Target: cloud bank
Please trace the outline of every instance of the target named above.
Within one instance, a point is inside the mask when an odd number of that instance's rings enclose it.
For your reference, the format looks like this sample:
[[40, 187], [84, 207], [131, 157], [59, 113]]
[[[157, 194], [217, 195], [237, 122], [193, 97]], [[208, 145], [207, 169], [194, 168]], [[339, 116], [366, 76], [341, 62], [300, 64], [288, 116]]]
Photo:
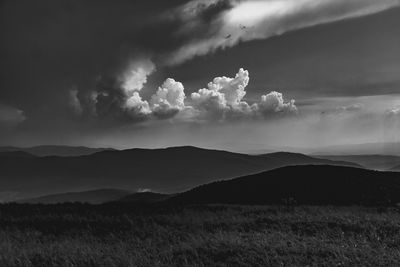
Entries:
[[[101, 111], [105, 109], [113, 114], [115, 108], [119, 114], [134, 120], [145, 120], [149, 118], [166, 119], [177, 117], [198, 120], [215, 120], [219, 121], [243, 118], [267, 118], [278, 115], [298, 113], [294, 100], [285, 103], [282, 93], [273, 91], [262, 95], [259, 101], [251, 104], [244, 100], [246, 93], [245, 89], [249, 82], [249, 72], [242, 69], [232, 78], [223, 76], [214, 78], [206, 87], [186, 96], [183, 84], [171, 78], [167, 79], [148, 100], [143, 99], [140, 92], [147, 82], [149, 75], [155, 72], [156, 66], [177, 65], [198, 56], [209, 54], [217, 50], [232, 47], [242, 42], [267, 38], [310, 26], [363, 16], [375, 13], [400, 5], [400, 0], [384, 0], [380, 1], [370, 0], [264, 0], [192, 0], [187, 3], [169, 10], [153, 23], [168, 32], [167, 36], [160, 32], [159, 38], [155, 38], [154, 42], [146, 43], [148, 55], [132, 61], [119, 78], [118, 83], [111, 92], [97, 92], [96, 107]], [[160, 41], [164, 42], [170, 40], [169, 45], [160, 45]], [[152, 28], [150, 23], [144, 32]]]
[[[141, 21], [140, 27], [129, 27], [130, 37], [123, 38], [123, 47], [129, 47], [121, 52], [121, 60], [117, 60], [116, 66], [106, 67], [97, 74], [96, 87], [93, 91], [91, 84], [77, 84], [78, 92], [70, 91], [70, 106], [76, 114], [91, 113], [101, 118], [120, 119], [128, 121], [143, 121], [152, 118], [160, 119], [181, 118], [192, 120], [214, 120], [218, 121], [248, 118], [267, 118], [298, 113], [294, 101], [285, 102], [282, 94], [278, 92], [266, 92], [258, 101], [250, 103], [244, 99], [246, 95], [246, 87], [249, 82], [248, 71], [240, 70], [234, 78], [222, 76], [214, 78], [206, 87], [186, 96], [183, 84], [171, 78], [167, 79], [150, 98], [144, 98], [141, 92], [152, 74], [166, 66], [178, 65], [198, 56], [209, 54], [217, 50], [232, 47], [242, 42], [260, 39], [264, 39], [290, 31], [315, 25], [376, 13], [400, 4], [400, 0], [338, 0], [334, 1], [328, 0], [192, 0], [183, 5], [173, 6], [166, 11], [156, 12], [152, 19]], [[129, 60], [127, 67], [115, 72], [115, 68]], [[109, 58], [116, 58], [114, 54]]]
[[[171, 78], [166, 79], [149, 100], [142, 99], [139, 88], [143, 87], [145, 79], [140, 73], [140, 86], [135, 87], [135, 90], [126, 90], [126, 81], [100, 81], [97, 87], [97, 91], [93, 93], [93, 105], [95, 108], [94, 114], [101, 118], [110, 116], [114, 118], [122, 117], [131, 121], [141, 121], [151, 119], [168, 119], [176, 117], [180, 119], [195, 121], [222, 121], [236, 119], [263, 119], [271, 117], [297, 114], [298, 110], [293, 99], [286, 103], [281, 93], [273, 91], [261, 96], [259, 101], [253, 103], [249, 103], [244, 100], [246, 93], [246, 88], [249, 82], [249, 72], [241, 68], [234, 78], [224, 76], [215, 78], [207, 84], [207, 88], [201, 88], [187, 97], [182, 83]], [[74, 105], [80, 105], [80, 103], [76, 103], [76, 98]], [[126, 79], [131, 79], [131, 76]]]
[[[264, 39], [290, 31], [312, 26], [376, 13], [400, 5], [400, 0], [385, 0], [379, 1], [367, 0], [239, 0], [192, 0], [185, 4], [170, 9], [155, 20], [144, 25], [135, 42], [130, 45], [141, 47], [138, 51], [146, 51], [145, 54], [136, 54], [125, 69], [112, 81], [101, 80], [91, 98], [92, 111], [99, 117], [123, 118], [132, 121], [142, 121], [150, 118], [167, 119], [176, 117], [194, 120], [214, 120], [219, 121], [244, 118], [268, 118], [279, 115], [298, 113], [294, 100], [285, 103], [282, 93], [273, 91], [262, 95], [259, 100], [251, 104], [244, 100], [249, 79], [249, 73], [241, 68], [234, 78], [224, 76], [214, 78], [206, 87], [186, 96], [183, 84], [171, 78], [167, 79], [149, 99], [143, 99], [141, 93], [149, 78], [158, 67], [178, 65], [198, 56], [209, 54], [217, 50], [232, 47], [242, 42], [260, 39]], [[155, 32], [149, 38], [149, 32]], [[77, 108], [79, 103], [74, 103]]]

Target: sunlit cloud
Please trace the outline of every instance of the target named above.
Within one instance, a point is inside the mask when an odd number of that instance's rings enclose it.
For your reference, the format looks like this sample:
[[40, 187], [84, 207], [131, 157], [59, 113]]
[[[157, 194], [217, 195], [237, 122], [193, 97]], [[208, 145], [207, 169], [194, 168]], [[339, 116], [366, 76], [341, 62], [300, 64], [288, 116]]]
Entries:
[[[194, 57], [208, 54], [217, 50], [232, 47], [242, 42], [260, 39], [264, 39], [290, 31], [321, 24], [333, 22], [367, 15], [379, 12], [400, 5], [400, 0], [383, 0], [379, 1], [371, 0], [338, 0], [334, 1], [330, 0], [256, 0], [238, 1], [232, 0], [229, 1], [231, 8], [221, 11], [219, 15], [210, 22], [208, 32], [203, 38], [197, 36], [181, 46], [171, 53], [165, 60], [165, 64], [170, 65], [174, 65], [182, 63]], [[176, 11], [176, 15], [181, 18], [185, 22], [180, 33], [187, 34], [193, 29], [202, 25], [202, 22], [196, 19], [196, 15], [199, 16], [203, 13], [205, 9], [210, 8], [217, 3], [226, 1], [216, 1], [206, 4], [206, 1], [200, 0], [193, 0]]]
[[122, 75], [121, 79], [122, 83], [122, 88], [124, 89], [126, 94], [134, 93], [132, 92], [136, 91], [140, 91], [147, 82], [148, 76], [154, 72], [156, 68], [155, 64], [151, 60], [146, 58], [147, 59], [135, 59], [131, 61], [126, 69]]
[[[110, 116], [114, 114], [130, 118], [136, 122], [154, 118], [161, 119], [169, 119], [174, 118], [186, 121], [223, 121], [235, 119], [264, 119], [272, 117], [297, 114], [298, 111], [294, 100], [285, 101], [282, 93], [273, 91], [261, 96], [259, 101], [249, 103], [244, 98], [246, 94], [246, 88], [249, 83], [249, 72], [241, 68], [233, 78], [224, 76], [220, 77], [215, 77], [212, 81], [208, 83], [206, 88], [201, 88], [194, 92], [188, 97], [186, 97], [184, 85], [182, 83], [171, 78], [166, 79], [164, 82], [148, 100], [142, 98], [140, 90], [126, 90], [125, 84], [119, 85], [118, 83], [102, 84], [94, 99], [97, 110], [96, 114]], [[145, 82], [140, 84], [143, 86]]]

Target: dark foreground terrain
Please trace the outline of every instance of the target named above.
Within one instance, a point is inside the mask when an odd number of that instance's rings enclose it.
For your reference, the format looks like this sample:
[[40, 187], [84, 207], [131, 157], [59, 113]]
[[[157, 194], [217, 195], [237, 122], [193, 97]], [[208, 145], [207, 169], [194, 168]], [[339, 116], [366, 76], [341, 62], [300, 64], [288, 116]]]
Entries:
[[10, 204], [0, 205], [0, 266], [265, 266], [298, 265], [341, 266], [396, 266], [400, 261], [400, 214], [396, 208], [312, 206], [257, 206], [215, 205], [183, 206], [147, 205], [141, 207], [125, 203], [113, 203], [104, 205], [72, 204], [44, 205]]

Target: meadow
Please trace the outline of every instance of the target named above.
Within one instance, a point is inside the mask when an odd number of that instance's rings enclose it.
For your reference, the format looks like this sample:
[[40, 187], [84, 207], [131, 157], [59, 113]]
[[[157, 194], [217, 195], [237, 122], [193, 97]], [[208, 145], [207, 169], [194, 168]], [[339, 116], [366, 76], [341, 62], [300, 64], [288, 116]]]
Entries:
[[351, 206], [347, 207], [323, 206], [265, 206], [209, 205], [187, 206], [154, 205], [136, 206], [128, 203], [113, 203], [98, 205], [72, 203], [51, 205], [7, 204], [0, 205], [0, 266], [300, 266], [398, 266], [400, 262], [400, 213], [396, 208]]

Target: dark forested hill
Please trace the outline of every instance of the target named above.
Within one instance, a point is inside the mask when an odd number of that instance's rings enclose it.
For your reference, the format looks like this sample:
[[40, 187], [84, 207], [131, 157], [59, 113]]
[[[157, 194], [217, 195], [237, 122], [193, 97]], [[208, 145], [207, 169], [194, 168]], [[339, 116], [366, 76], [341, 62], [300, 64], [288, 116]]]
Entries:
[[241, 204], [279, 204], [291, 202], [302, 204], [331, 204], [336, 205], [359, 204], [394, 204], [400, 202], [400, 173], [374, 171], [357, 168], [336, 166], [290, 166], [269, 171], [225, 181], [219, 181], [197, 187], [170, 199], [171, 202], [180, 203], [218, 203]]

